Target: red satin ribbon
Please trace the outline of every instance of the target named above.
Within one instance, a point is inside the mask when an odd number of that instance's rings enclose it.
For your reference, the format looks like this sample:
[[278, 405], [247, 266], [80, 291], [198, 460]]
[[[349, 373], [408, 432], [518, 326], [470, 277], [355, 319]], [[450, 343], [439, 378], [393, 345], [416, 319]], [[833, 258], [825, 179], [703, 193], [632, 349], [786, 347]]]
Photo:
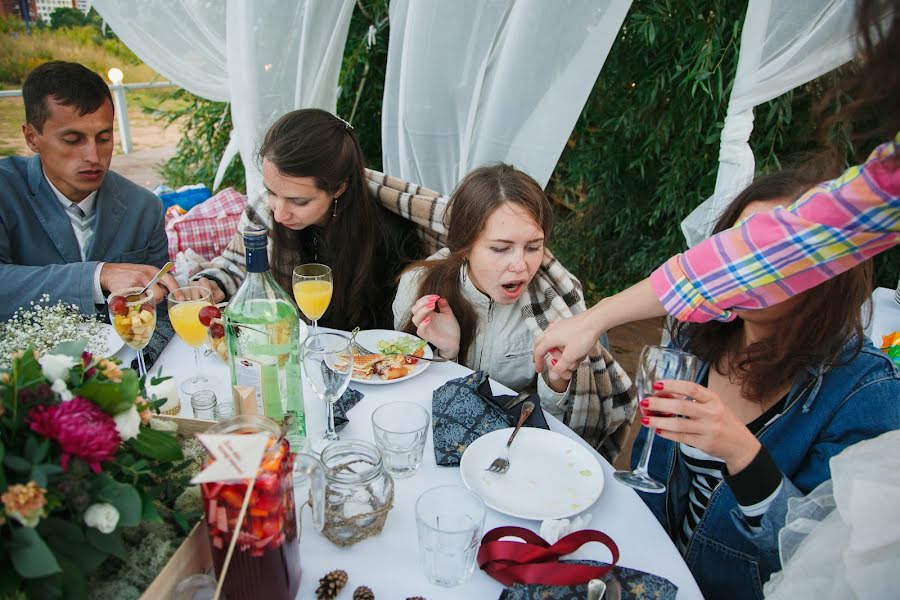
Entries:
[[[515, 583], [550, 585], [578, 585], [606, 575], [618, 561], [619, 555], [618, 547], [608, 535], [596, 530], [582, 530], [565, 536], [552, 545], [530, 530], [512, 526], [494, 528], [483, 537], [477, 556], [479, 567], [495, 579], [509, 587]], [[606, 546], [612, 554], [612, 564], [602, 567], [558, 562], [561, 556], [571, 554], [587, 542], [598, 542]], [[498, 541], [507, 535], [523, 539], [524, 543], [516, 541]]]

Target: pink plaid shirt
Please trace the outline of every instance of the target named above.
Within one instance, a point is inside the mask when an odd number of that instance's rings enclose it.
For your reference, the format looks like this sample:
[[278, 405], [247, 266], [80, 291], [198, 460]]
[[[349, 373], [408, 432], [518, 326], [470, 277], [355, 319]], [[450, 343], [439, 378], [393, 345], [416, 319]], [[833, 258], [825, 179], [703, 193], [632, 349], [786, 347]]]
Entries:
[[781, 302], [843, 272], [900, 242], [900, 158], [897, 153], [900, 136], [899, 132], [893, 140], [876, 148], [864, 164], [851, 167], [840, 177], [811, 189], [789, 207], [754, 215], [737, 227], [721, 232], [663, 264], [649, 277], [655, 292], [668, 313], [680, 320], [697, 322], [734, 319], [731, 308], [761, 308]]
[[234, 235], [247, 202], [246, 197], [232, 188], [226, 188], [182, 215], [172, 216], [167, 214], [165, 228], [168, 238], [169, 255], [173, 260], [178, 253], [190, 248], [208, 260], [221, 254]]

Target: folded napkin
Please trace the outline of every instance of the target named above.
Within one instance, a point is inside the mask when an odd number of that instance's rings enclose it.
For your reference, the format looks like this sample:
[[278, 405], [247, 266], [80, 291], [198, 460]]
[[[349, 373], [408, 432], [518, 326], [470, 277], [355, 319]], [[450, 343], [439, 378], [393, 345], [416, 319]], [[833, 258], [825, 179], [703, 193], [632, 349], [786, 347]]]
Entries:
[[335, 431], [341, 431], [349, 421], [346, 413], [356, 405], [364, 396], [361, 392], [348, 388], [340, 398], [335, 402], [334, 411], [334, 417]]
[[[435, 458], [438, 465], [449, 466], [458, 466], [463, 452], [477, 438], [493, 431], [514, 426], [520, 413], [523, 402], [509, 409], [504, 408], [516, 397], [512, 396], [493, 396], [487, 374], [481, 371], [477, 371], [467, 376], [451, 380], [434, 391], [432, 403], [432, 423]], [[540, 406], [540, 399], [534, 394], [528, 398], [535, 403], [536, 408], [525, 422], [525, 426], [549, 429]]]
[[[663, 577], [620, 566], [615, 566], [604, 578], [608, 587], [606, 598], [614, 598], [609, 589], [618, 584], [621, 600], [675, 600], [678, 587]], [[498, 600], [584, 600], [587, 596], [587, 583], [578, 585], [562, 586], [516, 584], [504, 590]], [[566, 563], [600, 566], [605, 566], [605, 563], [594, 561], [560, 561]]]

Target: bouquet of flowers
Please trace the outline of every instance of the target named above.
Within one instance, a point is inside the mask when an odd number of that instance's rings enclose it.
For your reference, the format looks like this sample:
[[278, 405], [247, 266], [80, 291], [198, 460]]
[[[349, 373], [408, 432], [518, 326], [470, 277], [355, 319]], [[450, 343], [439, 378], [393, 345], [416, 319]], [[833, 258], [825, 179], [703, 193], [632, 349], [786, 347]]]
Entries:
[[125, 559], [121, 530], [161, 518], [154, 500], [170, 485], [165, 476], [184, 467], [181, 447], [173, 434], [149, 427], [151, 413], [157, 403], [143, 396], [144, 383], [132, 369], [123, 368], [114, 360], [94, 357], [84, 350], [84, 343], [64, 342], [43, 355], [32, 349], [12, 353], [7, 367], [0, 369], [0, 567], [0, 597], [67, 598], [87, 597], [85, 577], [112, 556]]

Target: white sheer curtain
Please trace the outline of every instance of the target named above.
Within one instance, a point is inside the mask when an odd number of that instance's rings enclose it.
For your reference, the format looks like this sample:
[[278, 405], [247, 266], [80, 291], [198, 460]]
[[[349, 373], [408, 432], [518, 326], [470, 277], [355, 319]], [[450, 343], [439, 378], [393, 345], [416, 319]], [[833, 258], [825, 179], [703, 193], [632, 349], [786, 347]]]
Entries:
[[682, 223], [682, 230], [690, 246], [706, 238], [715, 222], [733, 198], [752, 181], [755, 170], [755, 158], [748, 142], [753, 129], [753, 108], [811, 80], [852, 59], [855, 49], [855, 0], [809, 0], [802, 2], [785, 2], [777, 0], [750, 0], [742, 32], [738, 67], [721, 136], [718, 173], [714, 194], [692, 212]]
[[384, 171], [448, 194], [466, 172], [486, 162], [505, 161], [523, 169], [544, 186], [552, 172], [632, 2], [623, 0], [574, 0], [547, 2], [543, 0], [392, 0], [390, 7], [391, 30], [383, 106], [382, 135]]
[[316, 107], [335, 112], [338, 77], [354, 0], [299, 0], [292, 2], [276, 0], [133, 0], [129, 2], [94, 0], [94, 6], [125, 44], [156, 71], [194, 94], [213, 100], [230, 102], [234, 129], [222, 163], [227, 164], [239, 149], [246, 170], [248, 194], [259, 192], [261, 179], [254, 153], [268, 126], [280, 115], [295, 108]]

